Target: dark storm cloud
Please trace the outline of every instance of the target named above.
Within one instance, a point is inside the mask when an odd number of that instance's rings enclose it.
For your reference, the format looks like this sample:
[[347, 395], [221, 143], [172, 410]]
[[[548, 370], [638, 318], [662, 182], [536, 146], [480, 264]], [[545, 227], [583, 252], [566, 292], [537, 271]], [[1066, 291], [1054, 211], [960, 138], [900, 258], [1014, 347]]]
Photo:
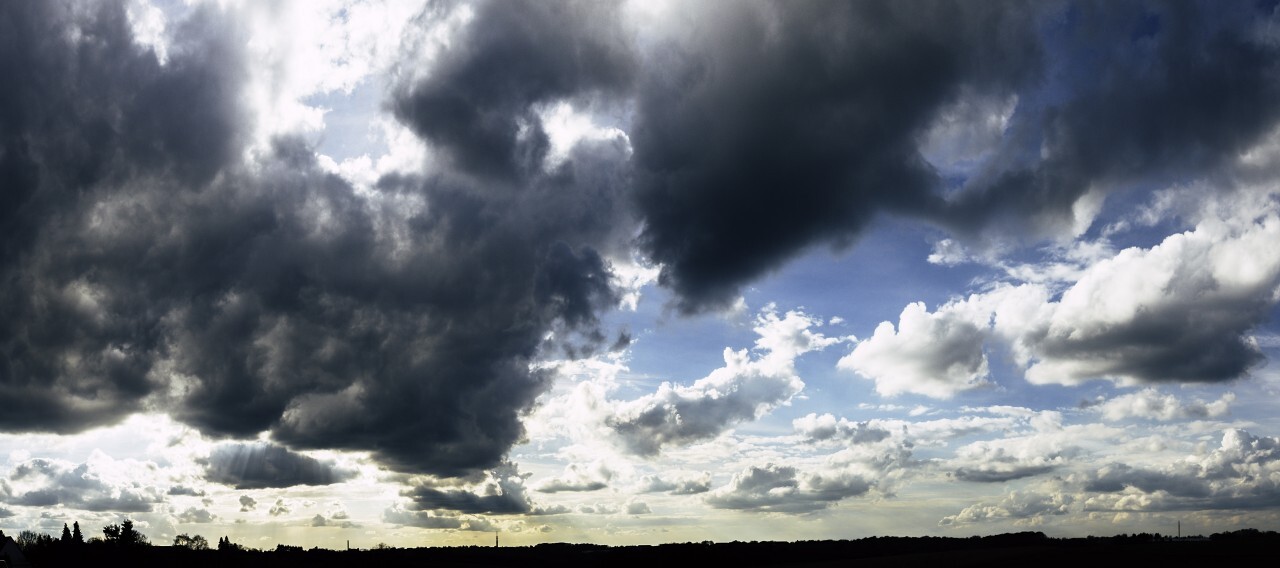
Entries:
[[519, 473], [517, 464], [504, 463], [486, 472], [476, 487], [454, 486], [439, 486], [428, 483], [421, 483], [403, 492], [402, 496], [410, 498], [409, 511], [449, 511], [453, 514], [459, 513], [480, 514], [510, 514], [535, 513], [535, 507], [528, 497], [524, 481], [528, 475]]
[[1255, 3], [1180, 2], [1070, 3], [1049, 19], [1044, 38], [1051, 56], [1051, 77], [1039, 92], [1027, 92], [1013, 116], [1000, 152], [969, 182], [949, 212], [949, 224], [963, 231], [978, 229], [993, 222], [1021, 229], [1058, 229], [1071, 222], [1072, 205], [1090, 189], [1113, 190], [1144, 184], [1165, 184], [1213, 173], [1214, 168], [1234, 159], [1272, 129], [1280, 117], [1280, 81], [1277, 44], [1258, 40], [1256, 24], [1275, 14]]
[[456, 511], [467, 513], [506, 514], [528, 513], [533, 510], [523, 493], [513, 494], [478, 494], [460, 489], [441, 489], [419, 486], [406, 493], [416, 504], [425, 509], [438, 509]]
[[216, 447], [204, 462], [206, 479], [241, 489], [281, 488], [299, 485], [327, 485], [341, 482], [353, 477], [353, 473], [276, 445], [267, 443], [229, 443]]
[[[439, 167], [422, 176], [387, 176], [367, 193], [320, 169], [306, 143], [285, 137], [244, 163], [250, 114], [240, 107], [245, 79], [244, 36], [217, 8], [202, 7], [176, 26], [166, 64], [134, 41], [120, 3], [15, 2], [0, 6], [0, 278], [0, 385], [11, 404], [0, 416], [0, 430], [72, 432], [111, 423], [142, 408], [159, 409], [216, 437], [251, 438], [268, 431], [279, 444], [263, 449], [287, 468], [306, 462], [291, 450], [327, 448], [366, 451], [392, 470], [457, 478], [495, 467], [524, 435], [521, 419], [552, 378], [529, 365], [550, 348], [581, 356], [608, 345], [597, 315], [618, 302], [607, 259], [621, 253], [641, 220], [640, 242], [686, 312], [722, 305], [747, 283], [816, 243], [849, 244], [880, 210], [922, 215], [964, 231], [979, 231], [1006, 212], [1066, 210], [1087, 181], [1137, 178], [1175, 162], [1186, 172], [1210, 168], [1252, 141], [1274, 120], [1272, 52], [1245, 39], [1237, 16], [1152, 8], [1157, 24], [1141, 28], [1135, 53], [1077, 69], [1100, 78], [1085, 89], [1041, 80], [1044, 53], [1080, 58], [1091, 33], [1104, 40], [1151, 18], [1133, 8], [1060, 8], [1067, 22], [1044, 46], [1033, 36], [1054, 9], [1010, 3], [720, 3], [693, 8], [698, 24], [658, 32], [641, 55], [616, 3], [479, 3], [470, 25], [424, 70], [397, 75], [387, 109], [428, 143]], [[936, 174], [917, 149], [919, 138], [944, 106], [964, 96], [1005, 96], [1023, 95], [997, 158], [949, 203], [943, 203]], [[555, 169], [545, 169], [548, 140], [538, 110], [565, 99], [583, 108], [627, 109], [633, 154], [625, 138], [579, 143]], [[461, 489], [422, 486], [411, 497], [424, 508], [488, 512], [537, 512], [520, 493], [462, 494]], [[219, 453], [209, 473], [244, 487], [325, 478], [272, 473], [264, 456], [250, 475], [218, 469], [228, 460]], [[32, 494], [32, 501], [66, 503], [62, 497]]]
[[653, 260], [664, 264], [661, 282], [678, 292], [685, 312], [732, 303], [738, 288], [816, 243], [848, 245], [881, 210], [915, 212], [935, 202], [936, 175], [918, 152], [916, 141], [940, 106], [956, 98], [963, 88], [998, 94], [1035, 78], [1039, 54], [1029, 11], [1014, 3], [890, 2], [822, 3], [712, 2], [700, 6], [695, 25], [672, 33], [675, 39], [657, 49], [638, 86], [636, 119], [632, 130], [638, 174], [637, 201], [646, 223], [641, 242]]
[[151, 51], [133, 43], [123, 7], [117, 3], [18, 2], [0, 5], [0, 76], [7, 87], [0, 89], [0, 382], [9, 400], [22, 400], [0, 415], [0, 429], [11, 431], [41, 430], [67, 432], [108, 423], [138, 409], [140, 400], [159, 386], [150, 375], [161, 341], [154, 316], [134, 297], [121, 298], [94, 291], [102, 276], [81, 259], [95, 244], [78, 242], [61, 228], [92, 217], [94, 200], [107, 188], [141, 175], [175, 180], [165, 191], [179, 191], [206, 183], [231, 160], [240, 133], [236, 91], [241, 80], [233, 31], [216, 13], [200, 10], [180, 29], [167, 65], [161, 66]]
[[[557, 347], [582, 356], [607, 345], [595, 314], [617, 303], [604, 255], [619, 248], [629, 230], [616, 192], [625, 185], [625, 140], [584, 141], [550, 172], [538, 160], [503, 173], [504, 192], [469, 168], [485, 148], [467, 145], [503, 129], [459, 136], [434, 134], [451, 109], [407, 102], [400, 116], [455, 159], [462, 174], [445, 169], [423, 177], [387, 177], [365, 197], [316, 165], [312, 147], [284, 137], [269, 151], [241, 164], [248, 116], [232, 102], [243, 97], [238, 32], [217, 13], [200, 11], [180, 25], [166, 65], [132, 42], [122, 7], [111, 2], [76, 11], [51, 2], [0, 7], [4, 24], [16, 30], [2, 41], [4, 71], [18, 80], [2, 93], [3, 254], [0, 259], [0, 383], [19, 404], [0, 416], [3, 430], [75, 431], [116, 420], [149, 404], [215, 436], [253, 437], [266, 430], [291, 449], [332, 448], [371, 451], [379, 462], [400, 471], [460, 477], [495, 465], [524, 434], [519, 417], [548, 386], [548, 372], [529, 369], [551, 331]], [[503, 124], [507, 111], [527, 120], [536, 102], [614, 84], [611, 54], [589, 55], [595, 44], [614, 50], [609, 27], [591, 33], [566, 24], [611, 13], [611, 7], [530, 4], [523, 19], [511, 11], [481, 7], [471, 40], [440, 62], [452, 84], [495, 79], [501, 91], [530, 81], [502, 82], [490, 66], [513, 52], [531, 56], [529, 74], [562, 73], [529, 91], [483, 95], [481, 83], [463, 89], [465, 100], [496, 107], [478, 112]], [[211, 457], [209, 475], [224, 483], [253, 488], [339, 480], [282, 446], [225, 446]], [[486, 37], [488, 20], [524, 25], [537, 37], [500, 33]], [[419, 99], [449, 88], [428, 82], [402, 91]], [[575, 53], [541, 54], [528, 43], [536, 39]]]
[[535, 112], [537, 104], [619, 91], [631, 81], [634, 57], [619, 15], [620, 2], [511, 2], [476, 2], [475, 23], [447, 50], [443, 60], [434, 66], [424, 80], [396, 87], [391, 106], [396, 116], [443, 152], [457, 170], [492, 181], [511, 181], [540, 166], [549, 147], [547, 136]]
[[[280, 440], [299, 447], [373, 449], [381, 462], [399, 470], [459, 476], [495, 464], [524, 433], [519, 416], [548, 385], [549, 375], [529, 368], [550, 330], [559, 341], [581, 331], [587, 347], [601, 344], [595, 314], [618, 301], [608, 283], [609, 269], [592, 243], [605, 243], [613, 229], [610, 190], [619, 186], [615, 145], [580, 147], [558, 171], [528, 179], [519, 193], [491, 193], [458, 180], [434, 177], [384, 189], [424, 196], [427, 209], [404, 220], [416, 248], [394, 261], [367, 241], [336, 257], [361, 264], [350, 267], [319, 251], [300, 256], [323, 264], [302, 273], [326, 274], [314, 294], [301, 294], [302, 307], [289, 309], [287, 328], [275, 323], [260, 328], [258, 343], [239, 342], [249, 353], [278, 341], [284, 349], [270, 349], [291, 357], [248, 376], [290, 374], [283, 393], [257, 380], [244, 381], [270, 405], [264, 416]], [[236, 382], [218, 387], [220, 395], [245, 398], [246, 390]], [[237, 360], [270, 362], [242, 354]], [[225, 419], [220, 409], [208, 418]]]
[[[645, 224], [639, 243], [662, 268], [661, 282], [675, 290], [685, 312], [720, 307], [733, 301], [740, 287], [815, 245], [847, 246], [880, 211], [926, 218], [965, 237], [1041, 237], [1070, 230], [1078, 223], [1076, 203], [1088, 191], [1106, 192], [1209, 176], [1270, 132], [1280, 117], [1276, 42], [1260, 38], [1259, 23], [1275, 15], [1250, 3], [1020, 3], [875, 2], [837, 3], [703, 3], [688, 25], [677, 21], [648, 56], [637, 80], [636, 111], [630, 131], [635, 149], [637, 203]], [[990, 149], [965, 149], [965, 158], [980, 157], [958, 180], [939, 177], [950, 165], [928, 163], [921, 150], [937, 121], [974, 120], [972, 108], [999, 108], [1008, 100], [1012, 113]], [[952, 125], [954, 135], [968, 130]]]

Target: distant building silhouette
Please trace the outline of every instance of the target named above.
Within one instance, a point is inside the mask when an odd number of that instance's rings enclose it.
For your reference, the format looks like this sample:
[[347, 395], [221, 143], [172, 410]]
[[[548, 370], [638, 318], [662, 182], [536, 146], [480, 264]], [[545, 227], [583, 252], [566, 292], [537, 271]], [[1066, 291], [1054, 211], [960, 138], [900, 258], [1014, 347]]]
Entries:
[[31, 564], [26, 559], [16, 542], [11, 538], [6, 536], [0, 544], [0, 566], [4, 566], [7, 568], [31, 568]]

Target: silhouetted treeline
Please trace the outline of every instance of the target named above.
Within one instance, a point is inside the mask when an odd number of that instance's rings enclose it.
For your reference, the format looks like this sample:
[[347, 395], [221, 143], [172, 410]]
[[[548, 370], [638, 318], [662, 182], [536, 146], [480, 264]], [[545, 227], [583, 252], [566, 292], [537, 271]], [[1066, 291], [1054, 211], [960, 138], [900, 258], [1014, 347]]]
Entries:
[[413, 566], [499, 566], [520, 565], [615, 566], [621, 563], [709, 563], [743, 566], [805, 566], [857, 559], [859, 566], [974, 566], [995, 563], [1034, 563], [1038, 566], [1076, 566], [1085, 561], [1157, 563], [1166, 566], [1200, 566], [1210, 563], [1270, 560], [1280, 542], [1280, 533], [1249, 529], [1210, 536], [1175, 539], [1165, 535], [1146, 533], [1105, 537], [1054, 539], [1036, 531], [967, 538], [935, 537], [878, 537], [837, 541], [693, 543], [613, 547], [590, 544], [544, 544], [528, 547], [379, 548], [372, 550], [330, 550], [281, 545], [272, 550], [248, 550], [221, 538], [218, 549], [194, 549], [178, 546], [123, 545], [96, 539], [86, 543], [53, 541], [27, 551], [27, 559], [37, 568], [97, 564], [196, 568], [219, 566], [256, 567], [317, 567], [367, 565], [389, 568]]

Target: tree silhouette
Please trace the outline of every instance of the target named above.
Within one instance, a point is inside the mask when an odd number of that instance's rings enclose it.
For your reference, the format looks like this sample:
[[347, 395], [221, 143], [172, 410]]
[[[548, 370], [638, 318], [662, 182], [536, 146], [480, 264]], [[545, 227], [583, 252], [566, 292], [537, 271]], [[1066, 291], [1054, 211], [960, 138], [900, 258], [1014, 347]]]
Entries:
[[103, 528], [104, 538], [105, 542], [116, 544], [122, 546], [135, 546], [148, 545], [149, 543], [146, 537], [134, 529], [133, 521], [127, 518], [122, 521], [120, 525], [108, 525]]
[[27, 551], [35, 546], [38, 540], [39, 535], [40, 534], [30, 530], [23, 530], [19, 532], [18, 537], [14, 540], [21, 550]]
[[66, 544], [70, 543], [72, 540], [72, 534], [68, 525], [64, 523], [60, 539], [61, 543]]
[[78, 521], [73, 523], [72, 536], [73, 541], [78, 544], [83, 544], [84, 540], [83, 535], [79, 526]]
[[184, 533], [175, 536], [172, 546], [186, 548], [192, 550], [207, 550], [210, 548], [206, 539], [200, 535], [188, 535]]

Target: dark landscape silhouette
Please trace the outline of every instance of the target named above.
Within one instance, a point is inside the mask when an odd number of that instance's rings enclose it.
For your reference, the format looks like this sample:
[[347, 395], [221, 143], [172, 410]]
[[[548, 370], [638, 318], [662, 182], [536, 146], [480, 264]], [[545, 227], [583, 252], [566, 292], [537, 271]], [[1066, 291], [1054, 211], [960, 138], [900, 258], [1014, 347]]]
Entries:
[[[106, 525], [102, 536], [83, 539], [77, 522], [74, 532], [64, 528], [62, 539], [25, 530], [13, 539], [25, 559], [0, 556], [9, 568], [75, 566], [108, 563], [115, 565], [204, 567], [209, 566], [424, 566], [615, 566], [621, 564], [726, 564], [734, 566], [834, 566], [854, 563], [858, 566], [958, 566], [1002, 565], [1073, 566], [1092, 561], [1114, 564], [1134, 562], [1166, 566], [1217, 565], [1227, 561], [1261, 561], [1273, 558], [1280, 544], [1280, 532], [1246, 529], [1203, 536], [1179, 537], [1147, 533], [1081, 538], [1051, 538], [1038, 531], [967, 537], [869, 537], [855, 540], [718, 542], [710, 541], [631, 546], [555, 543], [510, 547], [484, 546], [400, 548], [379, 544], [372, 549], [333, 550], [285, 545], [263, 550], [248, 548], [221, 536], [214, 547], [201, 535], [180, 534], [167, 546], [153, 544], [126, 519], [119, 525]], [[7, 543], [10, 537], [0, 536], [0, 543]]]

